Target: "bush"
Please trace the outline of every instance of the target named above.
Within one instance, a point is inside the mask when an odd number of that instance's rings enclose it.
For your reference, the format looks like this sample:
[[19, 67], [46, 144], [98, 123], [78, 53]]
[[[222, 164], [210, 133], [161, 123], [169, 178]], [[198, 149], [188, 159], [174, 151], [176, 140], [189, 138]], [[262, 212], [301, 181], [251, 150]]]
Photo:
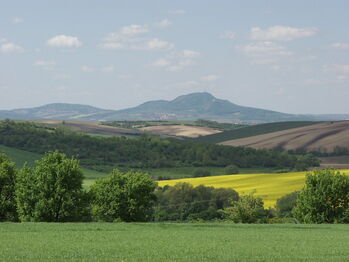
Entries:
[[268, 211], [264, 209], [264, 204], [262, 199], [258, 197], [254, 197], [253, 193], [243, 196], [239, 199], [231, 202], [232, 206], [224, 209], [225, 219], [231, 220], [235, 223], [266, 223], [268, 218]]
[[306, 223], [332, 223], [337, 222], [339, 223], [347, 221], [349, 212], [349, 177], [337, 171], [329, 169], [315, 171], [307, 175], [305, 186], [299, 194], [297, 198], [296, 206], [294, 209], [294, 214], [299, 221]]
[[19, 217], [21, 221], [46, 222], [56, 222], [79, 221], [85, 216], [88, 209], [86, 193], [82, 189], [83, 174], [79, 166], [79, 162], [74, 159], [69, 159], [63, 154], [56, 152], [46, 154], [41, 160], [36, 161], [36, 168], [30, 168], [26, 166], [19, 172], [16, 188], [16, 195]]
[[156, 193], [158, 199], [155, 214], [155, 221], [186, 221], [191, 220], [191, 221], [204, 220], [223, 219], [220, 210], [230, 205], [230, 200], [238, 200], [238, 193], [232, 189], [207, 187], [203, 185], [195, 187], [188, 183], [178, 183], [174, 186], [166, 186], [157, 190]]
[[0, 154], [0, 221], [17, 221], [17, 214], [15, 196], [15, 189], [16, 175], [15, 164], [9, 160], [7, 156], [3, 154]]
[[229, 165], [225, 167], [224, 172], [226, 174], [238, 174], [239, 172], [239, 168], [235, 165]]
[[154, 192], [157, 185], [147, 174], [135, 171], [130, 171], [126, 173], [123, 173], [118, 170], [113, 170], [109, 176], [105, 178], [97, 180], [94, 185], [91, 186], [92, 204], [92, 214], [94, 219], [110, 222], [115, 221], [135, 222], [140, 221], [148, 221], [152, 219], [153, 211], [153, 205], [156, 199]]
[[297, 196], [299, 192], [297, 191], [286, 195], [277, 200], [276, 204], [276, 208], [277, 216], [282, 218], [287, 217], [293, 217], [292, 211], [296, 205], [297, 197]]
[[193, 173], [193, 177], [206, 177], [211, 175], [210, 171], [203, 169], [196, 169]]

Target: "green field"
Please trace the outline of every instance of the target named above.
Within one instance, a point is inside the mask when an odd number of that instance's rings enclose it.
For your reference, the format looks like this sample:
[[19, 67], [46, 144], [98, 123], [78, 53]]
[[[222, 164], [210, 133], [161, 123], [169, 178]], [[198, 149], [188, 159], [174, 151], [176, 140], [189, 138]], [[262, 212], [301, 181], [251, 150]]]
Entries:
[[54, 261], [147, 261], [151, 262], [176, 261], [219, 261], [234, 262], [263, 261], [267, 262], [278, 261], [282, 262], [307, 261], [322, 262], [335, 261], [348, 261], [349, 255], [349, 227], [345, 225], [303, 225], [293, 224], [271, 225], [215, 223], [195, 223], [191, 224], [151, 223], [146, 224], [136, 223], [127, 224], [123, 223], [66, 223], [62, 224], [46, 223], [0, 223], [0, 261], [6, 262], [25, 261], [45, 262]]
[[211, 135], [203, 136], [196, 138], [190, 140], [198, 142], [213, 143], [211, 144], [223, 142], [229, 140], [244, 138], [259, 135], [285, 130], [293, 128], [301, 127], [315, 124], [320, 122], [304, 121], [291, 121], [287, 122], [283, 122], [269, 123], [249, 126], [232, 130], [219, 133]]

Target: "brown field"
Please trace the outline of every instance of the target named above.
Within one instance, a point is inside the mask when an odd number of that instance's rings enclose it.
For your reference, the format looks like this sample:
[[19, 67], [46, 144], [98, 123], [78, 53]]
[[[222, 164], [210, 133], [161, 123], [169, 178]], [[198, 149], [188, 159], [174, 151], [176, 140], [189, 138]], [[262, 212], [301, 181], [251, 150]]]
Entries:
[[186, 137], [193, 137], [191, 138], [202, 136], [214, 134], [221, 132], [221, 131], [214, 129], [206, 127], [195, 126], [177, 125], [160, 125], [158, 126], [152, 126], [140, 128], [139, 130], [159, 135], [181, 136]]
[[338, 156], [334, 157], [323, 157], [319, 158], [321, 162], [320, 167], [323, 168], [328, 168], [345, 169], [349, 169], [349, 156]]
[[330, 153], [337, 146], [349, 148], [349, 121], [339, 121], [337, 122], [331, 122], [321, 123], [313, 125], [281, 131], [245, 138], [226, 141], [221, 143], [222, 145], [241, 146], [246, 146], [256, 148], [265, 148], [269, 149], [278, 147], [287, 150], [294, 150], [298, 148], [303, 148], [308, 151], [317, 150], [325, 150]]
[[[99, 124], [99, 122], [75, 121], [65, 120], [64, 122], [64, 126], [74, 131], [100, 135], [115, 136], [134, 136], [139, 135], [142, 133], [135, 130], [134, 130], [123, 128], [108, 126]], [[40, 123], [49, 126], [53, 126], [55, 127], [63, 124], [63, 120], [29, 120], [32, 122]]]

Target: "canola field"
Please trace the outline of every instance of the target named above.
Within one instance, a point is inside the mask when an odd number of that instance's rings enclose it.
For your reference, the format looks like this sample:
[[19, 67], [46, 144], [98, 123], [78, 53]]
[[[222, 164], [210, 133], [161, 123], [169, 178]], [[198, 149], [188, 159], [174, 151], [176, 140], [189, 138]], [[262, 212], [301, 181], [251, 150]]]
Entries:
[[[264, 200], [264, 204], [266, 208], [275, 206], [276, 200], [285, 195], [303, 188], [307, 172], [291, 172], [287, 173], [270, 173], [250, 174], [228, 175], [194, 178], [171, 180], [158, 181], [159, 186], [163, 186], [168, 185], [172, 186], [180, 182], [186, 182], [191, 184], [194, 186], [203, 185], [208, 186], [212, 186], [216, 188], [231, 188], [237, 191], [241, 195], [245, 195], [255, 191], [255, 196], [259, 196]], [[349, 175], [349, 170], [340, 170], [340, 172]]]

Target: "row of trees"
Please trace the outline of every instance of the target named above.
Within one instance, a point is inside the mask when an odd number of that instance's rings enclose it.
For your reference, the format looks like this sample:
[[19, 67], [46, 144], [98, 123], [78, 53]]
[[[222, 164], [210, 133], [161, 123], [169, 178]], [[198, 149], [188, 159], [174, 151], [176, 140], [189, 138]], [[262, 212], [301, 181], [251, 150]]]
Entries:
[[307, 176], [305, 188], [301, 191], [285, 197], [278, 201], [276, 211], [264, 209], [263, 201], [252, 194], [240, 197], [237, 192], [231, 189], [218, 189], [202, 186], [195, 187], [186, 183], [180, 183], [172, 187], [167, 186], [162, 188], [157, 187], [157, 183], [146, 174], [132, 171], [125, 173], [115, 170], [107, 177], [98, 180], [87, 191], [82, 187], [83, 176], [77, 160], [57, 152], [52, 152], [37, 161], [34, 168], [26, 166], [17, 171], [14, 165], [5, 154], [0, 154], [0, 221], [35, 221], [56, 222], [79, 221], [124, 221], [128, 222], [143, 221], [177, 221], [222, 219], [229, 220], [239, 223], [267, 223], [274, 217], [288, 217], [293, 216], [301, 222], [310, 223], [320, 223], [349, 222], [349, 177], [331, 170], [317, 171], [313, 174]]
[[15, 122], [9, 121], [0, 121], [0, 144], [28, 151], [42, 154], [51, 150], [58, 150], [70, 156], [78, 158], [83, 166], [100, 171], [109, 172], [115, 167], [140, 168], [174, 167], [179, 166], [219, 166], [224, 167], [230, 165], [235, 165], [240, 168], [251, 167], [269, 167], [293, 169], [304, 169], [308, 167], [318, 165], [318, 160], [310, 155], [305, 156], [291, 155], [287, 153], [268, 150], [258, 150], [250, 148], [236, 147], [198, 143], [173, 139], [165, 139], [145, 135], [138, 138], [112, 137], [97, 137], [76, 133], [63, 128], [51, 129], [25, 122]]

